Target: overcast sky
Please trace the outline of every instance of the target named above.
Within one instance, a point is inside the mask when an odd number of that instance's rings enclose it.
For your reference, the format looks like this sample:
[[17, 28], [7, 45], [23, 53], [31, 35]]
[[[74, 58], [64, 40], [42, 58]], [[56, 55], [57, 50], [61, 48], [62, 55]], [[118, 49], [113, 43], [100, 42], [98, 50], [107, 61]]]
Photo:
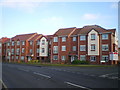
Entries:
[[37, 32], [37, 33], [46, 35], [53, 34], [60, 28], [77, 27], [79, 28], [84, 26], [87, 25], [92, 25], [96, 24], [101, 26], [104, 28], [109, 29], [116, 28], [118, 32], [118, 7], [117, 2], [30, 2], [30, 0], [19, 0], [22, 2], [16, 2], [16, 0], [2, 0], [2, 2], [0, 2], [0, 31], [0, 38], [3, 37], [12, 37], [18, 34], [31, 33]]

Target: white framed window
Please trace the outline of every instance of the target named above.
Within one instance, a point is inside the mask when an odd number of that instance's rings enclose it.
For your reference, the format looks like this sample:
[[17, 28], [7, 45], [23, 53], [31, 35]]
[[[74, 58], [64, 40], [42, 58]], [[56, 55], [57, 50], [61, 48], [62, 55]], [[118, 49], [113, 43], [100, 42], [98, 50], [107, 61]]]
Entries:
[[82, 41], [86, 40], [86, 36], [85, 35], [81, 35], [80, 37], [80, 41]]
[[20, 57], [16, 56], [16, 60], [17, 59]]
[[22, 48], [22, 53], [26, 52], [25, 51], [25, 48]]
[[53, 53], [58, 53], [58, 46], [54, 46], [53, 49]]
[[45, 53], [45, 47], [44, 49], [43, 47], [41, 52], [44, 53]]
[[66, 56], [61, 56], [61, 60], [66, 60]]
[[62, 51], [66, 51], [66, 46], [62, 46]]
[[96, 60], [96, 56], [90, 56], [90, 60], [91, 62], [95, 62]]
[[108, 55], [102, 55], [102, 59], [101, 62], [108, 62], [109, 60], [109, 59]]
[[17, 41], [17, 45], [20, 45], [20, 41]]
[[24, 56], [21, 56], [21, 60], [24, 60]]
[[80, 59], [81, 61], [85, 61], [86, 59], [86, 55], [80, 55]]
[[76, 51], [76, 46], [73, 46], [72, 50], [73, 48], [73, 51]]
[[53, 60], [58, 60], [58, 56], [56, 55], [54, 55], [53, 58]]
[[25, 41], [22, 41], [22, 45], [25, 45]]
[[108, 44], [104, 44], [103, 46], [102, 44], [102, 51], [108, 51], [108, 47], [109, 49]]
[[102, 39], [105, 40], [103, 39], [108, 39], [108, 34], [102, 34]]
[[31, 48], [29, 52], [32, 53], [33, 51]]
[[42, 40], [42, 45], [45, 45], [45, 40]]
[[58, 42], [58, 37], [54, 37], [53, 42]]
[[31, 46], [33, 43], [33, 41], [28, 42], [30, 43]]
[[86, 51], [86, 45], [80, 45], [80, 51]]
[[38, 39], [37, 44], [38, 45], [40, 45], [40, 41]]
[[19, 53], [20, 49], [18, 47], [16, 50], [16, 54], [19, 55]]
[[2, 47], [2, 43], [0, 43], [0, 47]]
[[95, 44], [91, 44], [91, 51], [95, 51]]
[[37, 53], [41, 52], [40, 51], [39, 47], [38, 49], [37, 47]]
[[62, 37], [62, 42], [66, 42], [66, 37]]
[[91, 40], [95, 40], [96, 37], [95, 34], [91, 34]]
[[14, 41], [12, 41], [12, 46], [14, 46]]
[[73, 37], [73, 41], [76, 41], [76, 37]]
[[9, 43], [8, 41], [7, 46], [10, 46], [10, 42]]
[[14, 54], [14, 49], [11, 49], [11, 51], [12, 53], [10, 54]]

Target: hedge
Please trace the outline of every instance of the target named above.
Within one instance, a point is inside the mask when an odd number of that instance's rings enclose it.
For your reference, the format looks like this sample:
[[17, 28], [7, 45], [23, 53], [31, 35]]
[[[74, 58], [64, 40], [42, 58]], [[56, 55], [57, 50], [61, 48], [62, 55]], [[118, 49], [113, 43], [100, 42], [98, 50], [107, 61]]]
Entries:
[[89, 64], [89, 62], [87, 61], [75, 60], [71, 63], [74, 64]]

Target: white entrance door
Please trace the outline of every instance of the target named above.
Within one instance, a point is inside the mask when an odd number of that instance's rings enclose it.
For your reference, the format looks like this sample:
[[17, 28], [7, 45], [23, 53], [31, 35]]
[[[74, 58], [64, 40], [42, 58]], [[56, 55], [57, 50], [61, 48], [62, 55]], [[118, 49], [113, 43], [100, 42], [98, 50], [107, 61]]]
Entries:
[[28, 61], [32, 60], [31, 59], [30, 55], [28, 58]]
[[71, 56], [71, 61], [72, 63], [75, 59], [75, 57], [73, 56]]

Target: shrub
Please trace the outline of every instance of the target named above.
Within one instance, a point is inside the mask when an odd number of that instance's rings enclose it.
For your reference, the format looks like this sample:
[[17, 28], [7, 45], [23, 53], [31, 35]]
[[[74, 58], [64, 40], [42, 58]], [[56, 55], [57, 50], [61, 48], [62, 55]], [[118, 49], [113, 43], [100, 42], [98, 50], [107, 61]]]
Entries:
[[75, 60], [71, 63], [74, 64], [89, 64], [89, 62], [87, 61]]
[[41, 61], [38, 60], [31, 60], [27, 62], [31, 63], [37, 63]]

